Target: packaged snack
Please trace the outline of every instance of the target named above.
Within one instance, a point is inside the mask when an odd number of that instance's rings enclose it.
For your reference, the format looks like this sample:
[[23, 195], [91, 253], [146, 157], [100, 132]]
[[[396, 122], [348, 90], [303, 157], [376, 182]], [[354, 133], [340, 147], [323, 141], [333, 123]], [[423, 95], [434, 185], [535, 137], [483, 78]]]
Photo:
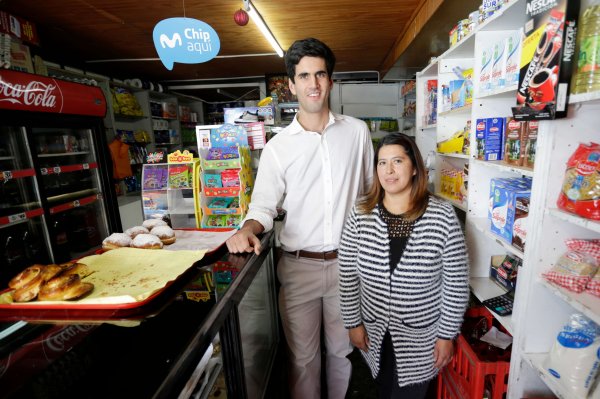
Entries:
[[204, 186], [208, 188], [213, 188], [222, 187], [221, 175], [217, 173], [204, 173]]
[[221, 175], [222, 187], [240, 187], [239, 170], [235, 169], [222, 170]]
[[209, 149], [207, 155], [207, 160], [220, 160], [235, 159], [239, 158], [239, 152], [237, 146], [235, 147], [214, 147]]
[[544, 278], [567, 289], [578, 293], [583, 291], [597, 271], [600, 259], [600, 243], [596, 240], [571, 239], [565, 242], [568, 250], [565, 254], [561, 256], [553, 267], [548, 271], [542, 274]]
[[557, 205], [561, 209], [578, 215], [582, 217], [594, 220], [600, 220], [600, 144], [592, 143], [588, 144], [581, 144], [569, 159]]
[[169, 186], [172, 188], [177, 188], [190, 187], [190, 177], [189, 170], [187, 165], [170, 165], [168, 173], [169, 173]]
[[230, 198], [214, 198], [208, 205], [209, 208], [225, 208], [229, 207], [230, 204], [232, 199]]
[[227, 206], [230, 208], [238, 208], [240, 207], [239, 198], [237, 197], [233, 197], [231, 203]]
[[548, 355], [544, 362], [544, 367], [555, 380], [555, 382], [564, 388], [565, 397], [574, 398], [586, 398], [597, 376], [600, 363], [598, 356], [600, 349], [600, 328], [597, 324], [577, 313], [571, 315], [568, 323], [560, 330]]
[[226, 216], [222, 215], [209, 215], [211, 216], [207, 216], [207, 220], [206, 225], [209, 227], [225, 227]]

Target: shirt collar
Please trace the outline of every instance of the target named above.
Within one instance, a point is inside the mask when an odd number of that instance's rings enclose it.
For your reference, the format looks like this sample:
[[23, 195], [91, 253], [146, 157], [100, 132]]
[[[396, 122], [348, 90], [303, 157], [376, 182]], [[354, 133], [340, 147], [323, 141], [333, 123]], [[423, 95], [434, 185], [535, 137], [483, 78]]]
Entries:
[[[297, 134], [306, 131], [298, 121], [297, 119], [298, 115], [295, 115], [293, 120], [291, 124], [289, 125], [288, 130], [289, 134]], [[329, 111], [329, 120], [326, 126], [326, 128], [338, 121], [342, 119], [342, 116]]]

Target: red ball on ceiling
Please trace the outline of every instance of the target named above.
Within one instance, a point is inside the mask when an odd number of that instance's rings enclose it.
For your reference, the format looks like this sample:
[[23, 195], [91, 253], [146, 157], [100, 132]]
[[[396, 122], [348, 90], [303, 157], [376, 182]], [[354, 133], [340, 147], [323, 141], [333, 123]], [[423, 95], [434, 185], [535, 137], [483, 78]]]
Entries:
[[237, 24], [241, 26], [245, 26], [249, 21], [249, 16], [246, 11], [242, 10], [244, 9], [240, 9], [234, 13], [234, 20]]

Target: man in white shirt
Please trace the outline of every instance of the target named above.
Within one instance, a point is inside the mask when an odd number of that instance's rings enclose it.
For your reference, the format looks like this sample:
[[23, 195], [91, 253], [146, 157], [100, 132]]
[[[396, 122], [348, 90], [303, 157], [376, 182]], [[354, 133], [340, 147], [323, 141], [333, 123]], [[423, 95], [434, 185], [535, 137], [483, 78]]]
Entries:
[[355, 118], [332, 113], [329, 108], [329, 94], [333, 85], [332, 76], [335, 60], [333, 52], [323, 42], [310, 38], [294, 42], [286, 53], [285, 60], [291, 92], [298, 97], [299, 111], [292, 123], [268, 142], [263, 151], [248, 213], [240, 230], [227, 241], [228, 250], [233, 253], [253, 251], [258, 254], [261, 249], [257, 234], [273, 229], [273, 220], [277, 215], [276, 207], [283, 197], [282, 207], [287, 213], [279, 238], [284, 253], [277, 267], [278, 278], [281, 284], [279, 306], [290, 357], [290, 390], [293, 398], [308, 399], [321, 397], [321, 329], [323, 328], [327, 357], [326, 367], [328, 399], [344, 399], [351, 372], [351, 363], [346, 357], [352, 350], [347, 331], [343, 325], [340, 314], [338, 291], [338, 268], [337, 251], [345, 219], [356, 199], [367, 190], [373, 177], [373, 149], [369, 132], [365, 123]]

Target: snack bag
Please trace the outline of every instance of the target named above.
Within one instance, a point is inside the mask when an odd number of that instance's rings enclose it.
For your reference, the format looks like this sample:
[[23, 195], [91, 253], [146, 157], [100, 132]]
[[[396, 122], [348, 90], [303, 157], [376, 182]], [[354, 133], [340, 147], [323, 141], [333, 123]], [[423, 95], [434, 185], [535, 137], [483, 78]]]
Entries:
[[223, 187], [240, 187], [239, 170], [235, 169], [226, 169], [221, 172], [221, 178]]
[[597, 324], [580, 314], [572, 314], [567, 324], [560, 330], [548, 355], [544, 362], [544, 368], [555, 378], [555, 382], [565, 388], [565, 397], [574, 398], [586, 398], [597, 374], [600, 363], [598, 355], [600, 348], [600, 328]]
[[585, 290], [589, 282], [597, 272], [600, 259], [600, 244], [595, 240], [582, 240], [573, 239], [565, 241], [568, 251], [560, 257], [556, 263], [549, 271], [542, 274], [544, 278], [571, 291], [579, 293]]
[[557, 206], [562, 209], [588, 219], [596, 220], [600, 220], [600, 144], [592, 143], [588, 144], [581, 144], [568, 160], [564, 179], [561, 191], [557, 202]]

